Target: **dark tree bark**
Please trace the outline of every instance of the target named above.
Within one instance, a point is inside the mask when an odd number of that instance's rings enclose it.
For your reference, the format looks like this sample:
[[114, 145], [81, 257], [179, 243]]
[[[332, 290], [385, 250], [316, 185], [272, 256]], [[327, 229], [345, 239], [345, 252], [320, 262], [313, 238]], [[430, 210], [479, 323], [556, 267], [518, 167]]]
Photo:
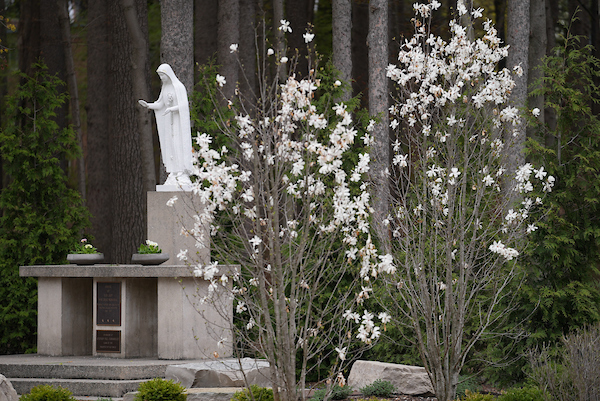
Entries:
[[244, 21], [240, 25], [239, 52], [240, 64], [241, 62], [240, 78], [239, 76], [241, 90], [245, 97], [246, 101], [255, 104], [256, 94], [258, 91], [258, 83], [256, 75], [256, 43], [257, 33], [256, 29], [257, 25], [257, 4], [256, 0], [240, 0], [240, 21]]
[[[150, 99], [149, 76], [149, 57], [148, 34], [147, 29], [142, 28], [148, 24], [141, 24], [139, 20], [134, 0], [121, 0], [121, 5], [127, 28], [132, 45], [133, 51], [130, 58], [132, 76], [134, 91], [134, 97], [145, 100]], [[153, 137], [150, 114], [147, 109], [138, 106], [136, 109], [140, 148], [142, 161], [142, 168], [144, 192], [155, 191], [156, 187], [156, 175], [155, 171]]]
[[[118, 0], [110, 0], [109, 8], [111, 55], [109, 69], [111, 76], [111, 84], [109, 108], [109, 144], [110, 148], [109, 166], [111, 173], [111, 190], [113, 226], [112, 231], [112, 245], [113, 257], [111, 263], [129, 263], [132, 255], [145, 239], [146, 233], [146, 197], [143, 190], [141, 160], [138, 129], [136, 119], [136, 109], [138, 104], [133, 92], [133, 84], [131, 75], [130, 58], [133, 50], [121, 8]], [[138, 17], [146, 14], [146, 0], [136, 0]]]
[[[351, 84], [352, 74], [352, 55], [351, 51], [352, 47], [352, 4], [351, 0], [332, 0], [332, 27], [333, 63], [336, 68], [340, 71], [342, 80], [347, 84]], [[347, 89], [340, 100], [347, 101], [351, 98], [351, 90]]]
[[310, 0], [295, 0], [286, 2], [286, 17], [292, 28], [292, 33], [287, 34], [288, 42], [288, 47], [290, 52], [289, 56], [293, 57], [298, 53], [298, 62], [296, 70], [299, 72], [299, 78], [304, 76], [308, 73], [307, 50], [307, 46], [303, 37], [307, 30], [312, 25], [311, 10], [314, 2]]
[[220, 66], [220, 74], [226, 78], [226, 83], [222, 89], [224, 95], [227, 99], [231, 99], [234, 94], [236, 85], [239, 79], [237, 55], [231, 52], [230, 47], [233, 44], [239, 44], [240, 38], [240, 33], [239, 29], [240, 23], [240, 0], [219, 0], [218, 17], [219, 24], [218, 29], [218, 40], [217, 61]]
[[369, 72], [368, 67], [368, 63], [364, 63], [368, 58], [367, 40], [369, 19], [369, 9], [367, 0], [354, 0], [352, 14], [352, 60], [353, 70], [352, 74], [353, 82], [353, 96], [361, 95], [361, 107], [368, 108], [369, 101], [367, 94]]
[[388, 79], [385, 72], [388, 62], [388, 0], [371, 0], [369, 6], [369, 29], [367, 41], [368, 46], [369, 80], [369, 114], [380, 119], [372, 133], [374, 141], [371, 152], [372, 167], [370, 171], [372, 185], [374, 217], [374, 227], [381, 239], [385, 237], [384, 233], [385, 227], [382, 223], [388, 214], [390, 191], [387, 172], [389, 167], [389, 121], [388, 108], [389, 98]]
[[194, 5], [194, 14], [195, 18], [194, 29], [194, 46], [195, 62], [200, 65], [208, 63], [210, 59], [216, 56], [217, 48], [218, 12], [218, 0], [195, 0]]
[[109, 29], [108, 0], [90, 1], [88, 9], [88, 22], [87, 43], [88, 47], [87, 76], [88, 87], [87, 92], [87, 156], [86, 160], [88, 180], [88, 194], [87, 207], [92, 215], [90, 233], [94, 238], [94, 245], [104, 253], [107, 262], [113, 261], [112, 233], [113, 223], [111, 201], [111, 172], [109, 166], [110, 137], [109, 132], [109, 99], [111, 95], [110, 86], [111, 76], [109, 72], [110, 46], [108, 40]]
[[70, 24], [67, 5], [67, 0], [56, 0], [56, 6], [58, 13], [59, 23], [63, 45], [63, 49], [65, 59], [64, 61], [66, 69], [66, 81], [70, 97], [71, 115], [71, 120], [73, 128], [76, 134], [78, 144], [82, 151], [81, 157], [77, 161], [77, 175], [79, 191], [84, 203], [86, 202], [86, 182], [85, 161], [83, 153], [83, 138], [80, 114], [80, 105], [76, 74], [71, 43]]

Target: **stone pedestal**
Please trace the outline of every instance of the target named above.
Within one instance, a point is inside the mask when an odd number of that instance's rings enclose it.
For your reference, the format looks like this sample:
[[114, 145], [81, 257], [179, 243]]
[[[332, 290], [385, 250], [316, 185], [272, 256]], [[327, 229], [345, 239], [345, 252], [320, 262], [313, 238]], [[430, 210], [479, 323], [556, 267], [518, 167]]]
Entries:
[[92, 355], [92, 338], [87, 334], [92, 332], [92, 317], [91, 312], [93, 300], [91, 291], [92, 278], [78, 278], [40, 277], [38, 281], [38, 327], [43, 327], [43, 330], [38, 330], [38, 353], [51, 356], [66, 355], [72, 356], [83, 355]]
[[[177, 265], [185, 265], [186, 261], [180, 261], [177, 257], [181, 250], [188, 249], [189, 263], [210, 263], [210, 250], [208, 246], [197, 247], [195, 237], [182, 235], [182, 228], [193, 228], [195, 223], [193, 215], [197, 213], [202, 206], [198, 199], [194, 199], [193, 192], [173, 191], [171, 192], [147, 192], [148, 215], [147, 228], [148, 239], [158, 243], [163, 252], [169, 253], [170, 259], [164, 264]], [[172, 207], [165, 205], [175, 195], [178, 199]]]

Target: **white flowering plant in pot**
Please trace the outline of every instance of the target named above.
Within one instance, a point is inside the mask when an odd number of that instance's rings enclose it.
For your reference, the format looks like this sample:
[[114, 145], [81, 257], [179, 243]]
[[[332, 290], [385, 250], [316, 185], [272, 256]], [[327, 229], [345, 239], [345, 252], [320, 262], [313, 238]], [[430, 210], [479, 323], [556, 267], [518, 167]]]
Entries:
[[162, 250], [159, 248], [158, 243], [155, 242], [150, 240], [146, 240], [145, 243], [140, 244], [137, 254], [157, 254], [162, 253]]
[[387, 75], [396, 84], [397, 96], [391, 108], [391, 126], [396, 132], [390, 181], [395, 195], [388, 217], [380, 223], [388, 226], [389, 235], [381, 239], [379, 266], [363, 273], [370, 283], [377, 277], [388, 291], [385, 307], [395, 322], [411, 329], [415, 345], [431, 379], [437, 399], [454, 400], [460, 371], [475, 345], [488, 334], [502, 325], [502, 320], [513, 307], [508, 296], [512, 281], [518, 282], [519, 270], [516, 261], [526, 244], [528, 234], [537, 229], [531, 217], [541, 209], [543, 194], [551, 190], [554, 180], [543, 168], [530, 165], [510, 166], [509, 157], [513, 142], [524, 140], [519, 135], [520, 112], [507, 101], [514, 83], [511, 75], [521, 73], [520, 67], [512, 71], [498, 68], [498, 63], [507, 56], [509, 48], [502, 45], [490, 20], [482, 22], [482, 36], [477, 38], [474, 27], [481, 19], [483, 10], [468, 8], [459, 0], [457, 19], [449, 23], [450, 37], [447, 41], [431, 32], [432, 13], [441, 6], [439, 2], [433, 0], [415, 4], [415, 34], [401, 45], [397, 65], [388, 66]]
[[[196, 137], [194, 194], [203, 203], [195, 208], [196, 226], [186, 228], [186, 234], [196, 236], [199, 246], [209, 242], [214, 259], [224, 263], [239, 265], [240, 270], [231, 273], [220, 269], [218, 263], [198, 264], [184, 250], [178, 256], [193, 266], [197, 277], [210, 282], [208, 295], [199, 298], [200, 303], [210, 302], [218, 309], [221, 298], [215, 295], [227, 290], [234, 301], [234, 317], [231, 328], [233, 338], [220, 338], [218, 344], [223, 347], [232, 343], [236, 356], [258, 356], [270, 362], [270, 376], [276, 400], [305, 400], [306, 375], [328, 360], [330, 383], [344, 383], [342, 372], [349, 354], [361, 343], [369, 343], [380, 337], [375, 315], [363, 310], [362, 301], [369, 297], [369, 291], [359, 286], [358, 271], [362, 264], [371, 264], [366, 243], [369, 234], [370, 198], [367, 184], [362, 181], [368, 169], [370, 134], [353, 121], [352, 112], [356, 102], [335, 103], [336, 93], [341, 92], [341, 84], [329, 70], [318, 65], [311, 52], [308, 71], [295, 71], [296, 60], [287, 58], [265, 42], [261, 46], [265, 51], [258, 63], [258, 96], [249, 100], [239, 87], [235, 98], [227, 99], [228, 109], [236, 112], [232, 119], [216, 116], [221, 132], [218, 140], [227, 146], [215, 146], [216, 139], [203, 132]], [[217, 74], [209, 85], [224, 86], [228, 78]], [[282, 30], [288, 32], [289, 24], [282, 20]], [[228, 303], [224, 301], [222, 313], [226, 316]], [[175, 200], [169, 203], [174, 207], [183, 207]], [[304, 37], [308, 44], [314, 37], [309, 34]]]

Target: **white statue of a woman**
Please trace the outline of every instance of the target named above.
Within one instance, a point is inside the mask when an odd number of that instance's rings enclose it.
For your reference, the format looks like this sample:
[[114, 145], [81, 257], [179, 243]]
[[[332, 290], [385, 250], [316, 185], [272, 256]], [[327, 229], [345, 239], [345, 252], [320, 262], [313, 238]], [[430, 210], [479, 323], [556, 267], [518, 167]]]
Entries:
[[162, 83], [162, 88], [158, 100], [152, 104], [139, 99], [140, 106], [154, 110], [156, 118], [162, 157], [168, 176], [164, 186], [157, 186], [157, 190], [170, 190], [175, 188], [182, 189], [188, 187], [191, 183], [189, 176], [192, 171], [192, 144], [188, 98], [186, 88], [175, 75], [169, 64], [163, 64], [158, 67], [157, 71]]

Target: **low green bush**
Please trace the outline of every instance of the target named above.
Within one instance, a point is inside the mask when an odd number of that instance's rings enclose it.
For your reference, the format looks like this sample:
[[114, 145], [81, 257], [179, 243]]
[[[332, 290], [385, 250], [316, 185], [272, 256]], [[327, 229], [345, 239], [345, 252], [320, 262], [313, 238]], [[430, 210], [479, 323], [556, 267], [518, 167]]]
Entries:
[[360, 390], [363, 395], [369, 397], [388, 397], [395, 391], [395, 387], [391, 382], [382, 380], [377, 378], [373, 383], [362, 388]]
[[478, 392], [473, 392], [467, 389], [464, 396], [460, 398], [460, 401], [496, 401], [495, 397], [489, 394], [482, 394]]
[[521, 388], [515, 388], [510, 390], [498, 397], [497, 401], [539, 401], [544, 399], [544, 395], [542, 391], [537, 387], [525, 387]]
[[76, 401], [72, 394], [68, 389], [61, 387], [55, 387], [48, 385], [40, 385], [33, 388], [29, 394], [23, 395], [20, 398], [20, 400], [25, 401]]
[[[271, 388], [267, 388], [256, 385], [251, 385], [249, 391], [247, 387], [244, 390], [236, 392], [230, 401], [274, 401], [273, 391]], [[249, 394], [251, 390], [252, 395]]]
[[[330, 399], [335, 400], [343, 400], [349, 397], [353, 390], [350, 386], [340, 386], [336, 384], [331, 389], [332, 393], [331, 394]], [[316, 390], [310, 400], [313, 401], [323, 401], [327, 393], [327, 389], [320, 389]]]
[[182, 385], [171, 380], [167, 380], [160, 378], [156, 378], [140, 384], [140, 385], [134, 399], [136, 401], [186, 401], [187, 395], [185, 393], [185, 389]]

